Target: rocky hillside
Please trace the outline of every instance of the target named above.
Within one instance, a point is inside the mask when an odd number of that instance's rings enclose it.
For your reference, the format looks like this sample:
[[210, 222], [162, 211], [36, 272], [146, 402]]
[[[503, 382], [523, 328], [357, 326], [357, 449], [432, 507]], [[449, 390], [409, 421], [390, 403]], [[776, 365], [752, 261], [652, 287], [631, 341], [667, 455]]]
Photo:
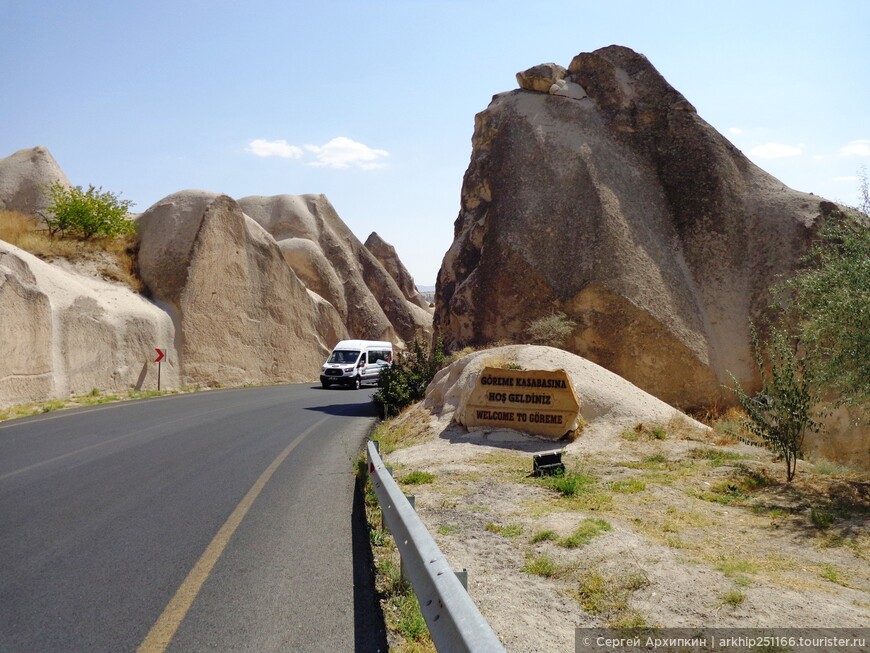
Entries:
[[[102, 390], [150, 389], [156, 386], [155, 347], [167, 350], [161, 377], [163, 388], [196, 385], [315, 381], [329, 349], [339, 340], [349, 337], [392, 340], [399, 347], [415, 339], [430, 340], [433, 314], [401, 289], [377, 258], [352, 234], [323, 195], [244, 198], [240, 203], [225, 195], [194, 190], [173, 193], [137, 217], [139, 274], [147, 287], [147, 299], [121, 285], [94, 278], [71, 265], [51, 264], [0, 240], [0, 312], [4, 336], [0, 345], [0, 407]], [[45, 188], [55, 181], [70, 184], [47, 149], [39, 146], [0, 160], [0, 208], [31, 214], [48, 206]], [[390, 265], [404, 271], [397, 257]]]
[[751, 384], [755, 377], [748, 323], [762, 316], [769, 302], [767, 291], [778, 275], [793, 271], [819, 216], [834, 205], [787, 187], [756, 166], [698, 115], [690, 102], [672, 87], [644, 56], [623, 47], [613, 46], [576, 56], [567, 69], [550, 63], [518, 73], [519, 89], [495, 96], [488, 108], [476, 116], [471, 161], [465, 176], [454, 242], [442, 261], [436, 298], [435, 331], [451, 349], [493, 342], [525, 342], [529, 321], [559, 311], [576, 323], [566, 348], [609, 369], [672, 405], [690, 407], [732, 400], [722, 385], [731, 383], [729, 372]]

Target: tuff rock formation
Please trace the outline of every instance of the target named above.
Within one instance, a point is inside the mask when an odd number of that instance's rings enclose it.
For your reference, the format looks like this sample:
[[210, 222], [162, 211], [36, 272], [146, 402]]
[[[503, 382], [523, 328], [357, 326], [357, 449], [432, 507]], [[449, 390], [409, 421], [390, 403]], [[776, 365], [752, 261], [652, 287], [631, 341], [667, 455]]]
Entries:
[[[450, 349], [501, 341], [525, 342], [529, 321], [559, 311], [578, 324], [565, 348], [603, 366], [667, 402], [686, 407], [734, 401], [722, 384], [732, 384], [730, 373], [751, 384], [756, 376], [750, 345], [749, 322], [761, 318], [769, 302], [768, 289], [778, 276], [794, 269], [820, 213], [833, 206], [815, 196], [790, 189], [756, 166], [698, 115], [692, 105], [661, 76], [645, 57], [624, 47], [612, 46], [575, 57], [562, 80], [557, 66], [536, 67], [517, 75], [523, 88], [495, 96], [487, 109], [476, 116], [471, 162], [465, 176], [454, 242], [442, 261], [436, 296], [435, 331]], [[554, 86], [571, 91], [567, 96], [549, 92]]]
[[156, 356], [155, 348], [167, 349], [167, 358], [161, 369], [162, 388], [178, 388], [177, 353], [175, 349], [173, 324], [168, 315], [143, 298], [118, 285], [69, 272], [47, 263], [16, 247], [0, 241], [0, 321], [3, 335], [0, 339], [0, 407], [87, 393], [95, 388], [110, 391], [157, 388], [157, 367], [151, 363]]
[[427, 310], [431, 309], [429, 304], [417, 289], [413, 278], [398, 256], [394, 247], [379, 236], [376, 232], [372, 232], [364, 243], [365, 247], [381, 264], [396, 283], [404, 296], [408, 301]]
[[20, 150], [7, 157], [0, 159], [0, 210], [12, 210], [31, 215], [44, 210], [50, 205], [50, 198], [46, 190], [56, 181], [68, 186], [72, 186], [69, 181], [47, 149], [41, 146]]
[[285, 261], [274, 239], [259, 225], [244, 214], [239, 204], [227, 196], [201, 191], [184, 191], [168, 196], [151, 207], [138, 219], [140, 273], [155, 300], [169, 312], [176, 326], [182, 382], [193, 384], [291, 381], [309, 381], [316, 378], [329, 348], [318, 332], [318, 322], [325, 322], [344, 336], [326, 306], [317, 303]]
[[275, 238], [287, 262], [308, 288], [334, 306], [349, 334], [356, 338], [392, 341], [398, 345], [418, 339], [427, 342], [431, 339], [432, 316], [429, 310], [406, 296], [378, 259], [359, 241], [341, 219], [324, 195], [280, 196], [271, 197], [255, 196], [239, 199], [242, 210]]

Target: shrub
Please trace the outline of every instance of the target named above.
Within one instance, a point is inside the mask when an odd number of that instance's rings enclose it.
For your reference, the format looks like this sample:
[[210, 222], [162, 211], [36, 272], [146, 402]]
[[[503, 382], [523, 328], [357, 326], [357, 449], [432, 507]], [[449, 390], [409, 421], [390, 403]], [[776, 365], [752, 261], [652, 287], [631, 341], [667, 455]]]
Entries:
[[543, 317], [531, 321], [526, 330], [532, 344], [550, 346], [560, 348], [565, 346], [568, 338], [578, 324], [571, 320], [563, 312], [554, 312]]
[[95, 237], [114, 237], [132, 234], [135, 230], [134, 223], [129, 219], [128, 210], [133, 203], [129, 200], [122, 200], [116, 194], [91, 186], [85, 192], [81, 186], [69, 187], [55, 181], [48, 189], [52, 204], [47, 209], [48, 215], [41, 214], [51, 236], [70, 237], [78, 237], [86, 240]]
[[373, 400], [383, 418], [398, 414], [402, 409], [424, 397], [426, 388], [444, 361], [445, 357], [440, 339], [429, 352], [425, 352], [420, 342], [415, 341], [411, 352], [398, 357], [392, 366], [382, 371], [379, 378], [380, 389], [373, 395]]

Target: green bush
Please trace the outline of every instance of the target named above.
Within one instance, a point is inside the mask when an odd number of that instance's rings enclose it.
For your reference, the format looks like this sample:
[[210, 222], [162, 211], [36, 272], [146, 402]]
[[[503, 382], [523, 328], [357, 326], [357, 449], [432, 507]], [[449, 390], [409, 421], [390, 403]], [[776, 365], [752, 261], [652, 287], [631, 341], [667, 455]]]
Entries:
[[424, 397], [426, 388], [446, 358], [440, 341], [437, 341], [430, 351], [425, 351], [421, 343], [415, 341], [411, 352], [399, 356], [392, 366], [382, 371], [379, 378], [380, 389], [374, 394], [373, 400], [383, 418], [398, 414], [401, 410]]
[[818, 238], [803, 261], [805, 268], [777, 289], [791, 292], [791, 303], [785, 319], [793, 324], [817, 382], [823, 390], [835, 392], [843, 403], [870, 405], [870, 217], [866, 214], [870, 209], [867, 177], [865, 172], [862, 177], [863, 206], [847, 212], [835, 210], [824, 218], [818, 232]]
[[746, 414], [742, 424], [750, 437], [735, 433], [735, 437], [746, 443], [771, 449], [783, 458], [787, 469], [787, 481], [791, 481], [795, 475], [797, 459], [802, 458], [802, 445], [806, 431], [819, 431], [819, 424], [812, 419], [812, 411], [819, 402], [819, 396], [813, 389], [813, 379], [804, 359], [795, 353], [791, 339], [781, 331], [772, 328], [766, 347], [762, 348], [756, 328], [752, 325], [751, 336], [762, 384], [761, 390], [753, 396], [748, 395], [733, 375], [734, 385], [733, 389], [742, 408]]
[[42, 214], [50, 236], [81, 238], [87, 240], [95, 237], [110, 238], [132, 234], [135, 230], [134, 223], [129, 219], [128, 210], [133, 203], [129, 200], [122, 200], [115, 194], [90, 185], [86, 192], [81, 186], [69, 187], [55, 181], [48, 189], [51, 201], [46, 214]]

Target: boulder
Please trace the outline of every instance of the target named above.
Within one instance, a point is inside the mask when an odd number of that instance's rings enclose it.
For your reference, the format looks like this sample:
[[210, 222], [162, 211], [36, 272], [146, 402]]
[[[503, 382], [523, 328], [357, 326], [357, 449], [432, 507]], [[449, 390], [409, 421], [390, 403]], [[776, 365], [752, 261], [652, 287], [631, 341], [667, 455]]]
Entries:
[[564, 348], [609, 369], [670, 404], [686, 407], [733, 403], [730, 373], [750, 386], [757, 382], [748, 325], [764, 316], [770, 301], [768, 289], [780, 275], [794, 271], [824, 207], [817, 196], [792, 190], [756, 166], [698, 115], [690, 103], [666, 82], [645, 57], [625, 48], [613, 46], [574, 58], [565, 80], [583, 87], [589, 98], [580, 100], [521, 89], [499, 95], [476, 117], [471, 161], [463, 182], [460, 213], [454, 225], [454, 241], [442, 261], [436, 295], [435, 332], [451, 350], [495, 342], [527, 342], [530, 321], [560, 311], [576, 324]]
[[202, 191], [184, 191], [168, 196], [151, 207], [139, 218], [139, 262], [142, 279], [152, 296], [170, 312], [176, 325], [182, 381], [186, 384], [228, 384], [315, 381], [329, 348], [318, 333], [317, 324], [326, 318], [306, 288], [285, 261], [277, 242], [260, 226], [244, 214], [239, 204], [229, 197]]
[[157, 347], [167, 350], [167, 359], [162, 367], [161, 388], [177, 388], [179, 384], [174, 328], [169, 315], [123, 286], [62, 270], [4, 242], [0, 242], [0, 313], [3, 317], [4, 336], [0, 341], [0, 407], [85, 394], [93, 390], [120, 391], [132, 389], [155, 389], [157, 385], [157, 366], [152, 363]]
[[58, 182], [66, 186], [72, 186], [46, 147], [41, 146], [20, 150], [7, 157], [0, 159], [0, 210], [18, 211], [29, 215], [33, 215], [45, 210], [51, 203], [47, 190], [53, 183]]
[[564, 79], [568, 71], [563, 67], [554, 63], [546, 63], [537, 65], [516, 74], [516, 78], [519, 85], [523, 89], [545, 93], [550, 92], [550, 88], [559, 81]]
[[239, 203], [244, 211], [278, 240], [286, 260], [308, 287], [333, 305], [343, 321], [350, 337], [377, 340], [390, 340], [399, 347], [418, 338], [428, 342], [431, 338], [431, 313], [409, 300], [381, 263], [355, 236], [341, 219], [324, 194], [298, 196], [282, 195], [271, 197], [255, 196], [242, 198]]
[[400, 259], [394, 247], [379, 236], [376, 232], [372, 232], [364, 243], [365, 247], [380, 263], [396, 283], [406, 299], [410, 302], [429, 311], [429, 304], [423, 297], [417, 289], [413, 278]]

